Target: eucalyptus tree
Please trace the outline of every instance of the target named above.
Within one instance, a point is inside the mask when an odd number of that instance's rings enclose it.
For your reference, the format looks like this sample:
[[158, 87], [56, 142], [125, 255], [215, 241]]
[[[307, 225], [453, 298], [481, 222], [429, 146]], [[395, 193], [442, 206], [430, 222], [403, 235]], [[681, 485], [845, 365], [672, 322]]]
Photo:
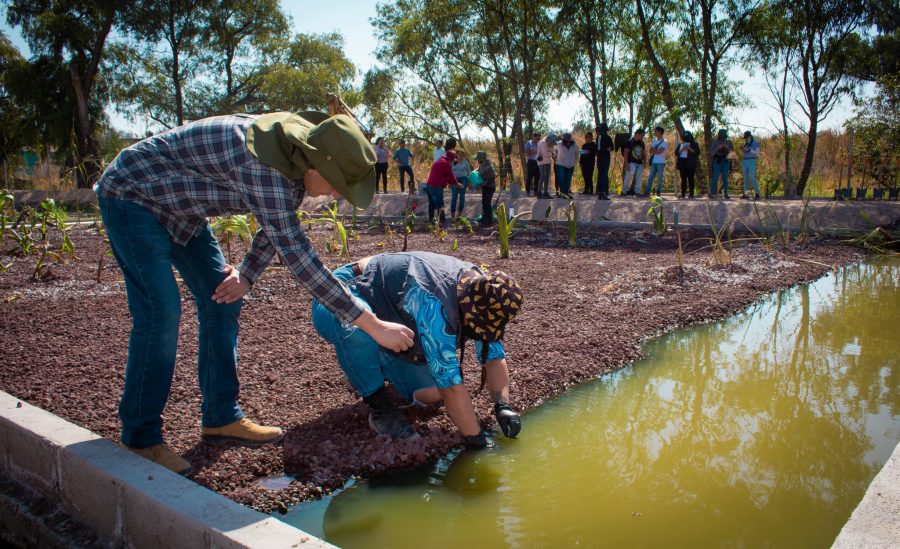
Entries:
[[43, 59], [42, 63], [64, 67], [68, 74], [66, 79], [72, 92], [70, 99], [74, 113], [72, 132], [74, 136], [74, 160], [77, 186], [89, 187], [100, 175], [99, 147], [96, 137], [98, 110], [92, 107], [97, 101], [97, 84], [101, 63], [106, 52], [107, 41], [127, 7], [127, 3], [110, 0], [12, 0], [8, 3], [7, 20], [11, 25], [20, 27], [32, 51]]
[[561, 59], [559, 68], [569, 86], [573, 87], [589, 103], [595, 127], [608, 120], [609, 111], [610, 75], [617, 61], [616, 49], [622, 35], [615, 21], [621, 13], [624, 5], [631, 0], [583, 0], [578, 2], [561, 2], [554, 24], [558, 31], [557, 41]]
[[777, 4], [777, 9], [785, 15], [789, 32], [796, 42], [796, 59], [791, 66], [792, 77], [799, 91], [797, 103], [806, 119], [807, 146], [803, 164], [797, 183], [796, 193], [802, 197], [811, 172], [815, 151], [819, 123], [826, 119], [837, 105], [842, 97], [852, 92], [854, 82], [845, 72], [846, 61], [845, 54], [847, 45], [858, 39], [857, 31], [864, 20], [864, 11], [860, 5], [844, 0], [805, 0], [801, 2], [784, 1]]

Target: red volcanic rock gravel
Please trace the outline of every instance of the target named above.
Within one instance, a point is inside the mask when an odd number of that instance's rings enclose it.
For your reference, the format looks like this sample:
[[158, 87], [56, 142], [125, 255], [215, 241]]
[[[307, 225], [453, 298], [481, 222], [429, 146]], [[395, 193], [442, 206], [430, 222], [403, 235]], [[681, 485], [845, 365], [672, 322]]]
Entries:
[[[496, 241], [487, 231], [472, 236], [453, 230], [443, 242], [431, 233], [410, 234], [410, 249], [449, 253], [454, 237], [460, 240], [456, 256], [505, 271], [517, 278], [526, 292], [525, 307], [507, 330], [506, 346], [509, 357], [513, 406], [525, 411], [577, 384], [639, 359], [642, 340], [684, 325], [723, 317], [739, 311], [770, 292], [819, 277], [832, 267], [861, 259], [859, 251], [823, 240], [785, 250], [770, 250], [756, 242], [733, 250], [733, 267], [711, 267], [706, 233], [683, 234], [684, 242], [691, 241], [684, 276], [678, 271], [675, 239], [635, 231], [583, 233], [580, 249], [563, 247], [564, 233], [533, 229], [512, 240], [512, 260], [498, 260]], [[243, 307], [240, 340], [241, 405], [250, 419], [286, 428], [283, 445], [255, 449], [230, 446], [210, 446], [199, 442], [199, 392], [196, 379], [197, 320], [189, 292], [183, 291], [183, 320], [176, 373], [165, 415], [165, 440], [195, 465], [192, 479], [234, 500], [264, 511], [276, 510], [340, 486], [351, 476], [372, 474], [433, 459], [461, 442], [444, 411], [415, 412], [414, 425], [423, 438], [409, 442], [392, 442], [376, 435], [367, 427], [365, 407], [345, 383], [331, 347], [317, 336], [310, 322], [310, 298], [276, 260], [260, 280]], [[121, 274], [111, 258], [106, 258], [101, 283], [96, 285], [97, 260], [104, 251], [95, 229], [82, 228], [72, 234], [80, 261], [52, 266], [53, 278], [43, 282], [30, 281], [32, 258], [0, 257], [11, 269], [0, 277], [0, 389], [114, 440], [118, 440], [117, 402], [122, 388], [130, 323]], [[386, 236], [381, 229], [360, 230], [361, 237], [350, 241], [353, 258], [400, 249], [402, 238]], [[258, 478], [284, 473], [297, 478], [288, 488], [275, 491], [253, 485]], [[466, 354], [465, 379], [473, 392], [481, 376], [471, 351]], [[494, 422], [486, 390], [475, 399], [480, 418], [487, 426]], [[329, 233], [316, 231], [312, 236], [327, 265], [338, 266], [340, 259], [323, 251]], [[528, 417], [524, 416], [522, 437], [528, 437]]]

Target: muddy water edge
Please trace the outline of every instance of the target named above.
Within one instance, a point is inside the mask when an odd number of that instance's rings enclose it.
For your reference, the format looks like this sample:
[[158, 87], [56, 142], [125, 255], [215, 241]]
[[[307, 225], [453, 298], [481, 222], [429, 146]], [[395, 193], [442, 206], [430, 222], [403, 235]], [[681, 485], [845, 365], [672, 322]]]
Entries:
[[814, 282], [783, 291], [726, 320], [677, 331], [646, 344], [644, 360], [571, 391], [527, 414], [519, 440], [498, 439], [495, 449], [478, 453], [454, 453], [426, 467], [354, 484], [328, 498], [299, 505], [280, 518], [343, 547], [520, 547], [581, 545], [591, 547], [652, 546], [725, 546], [828, 547], [900, 438], [900, 260], [875, 260], [843, 268]]

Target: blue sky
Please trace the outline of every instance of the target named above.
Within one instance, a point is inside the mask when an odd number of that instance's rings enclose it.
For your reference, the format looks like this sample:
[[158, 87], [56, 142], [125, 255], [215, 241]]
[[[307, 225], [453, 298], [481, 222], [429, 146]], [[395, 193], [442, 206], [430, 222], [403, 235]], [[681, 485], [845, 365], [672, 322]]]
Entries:
[[[361, 74], [377, 63], [374, 52], [377, 46], [377, 40], [369, 20], [376, 15], [376, 2], [371, 0], [333, 0], [329, 2], [306, 0], [282, 0], [281, 4], [284, 10], [291, 18], [294, 32], [317, 33], [336, 31], [341, 33], [345, 40], [345, 54], [357, 67]], [[748, 99], [748, 107], [732, 112], [730, 117], [742, 129], [749, 129], [764, 133], [771, 133], [775, 128], [772, 121], [779, 118], [777, 110], [771, 106], [772, 102], [759, 75], [751, 75], [741, 69], [733, 69], [730, 77], [744, 83], [740, 91]], [[554, 129], [569, 129], [576, 119], [585, 118], [578, 114], [584, 112], [586, 105], [580, 97], [570, 96], [552, 102], [547, 117]], [[851, 103], [846, 99], [834, 111], [820, 128], [839, 128], [852, 113]], [[143, 133], [142, 124], [133, 124], [109, 107], [108, 111], [115, 127], [130, 133]], [[6, 23], [5, 8], [0, 8], [0, 28], [22, 51], [27, 52], [27, 46], [16, 29], [11, 29]]]

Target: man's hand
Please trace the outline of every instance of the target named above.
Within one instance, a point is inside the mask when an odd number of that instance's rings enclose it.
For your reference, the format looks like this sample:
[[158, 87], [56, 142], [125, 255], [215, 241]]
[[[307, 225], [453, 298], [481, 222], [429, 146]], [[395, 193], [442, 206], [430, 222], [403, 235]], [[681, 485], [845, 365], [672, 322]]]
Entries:
[[240, 275], [239, 271], [232, 266], [226, 264], [224, 270], [226, 277], [215, 290], [212, 299], [220, 304], [229, 304], [237, 301], [244, 297], [251, 289], [251, 285], [249, 281]]
[[500, 427], [505, 436], [509, 438], [515, 438], [519, 433], [521, 429], [521, 422], [519, 414], [512, 410], [510, 406], [504, 402], [497, 402], [494, 408], [495, 416]]
[[354, 324], [365, 332], [376, 341], [378, 345], [396, 352], [406, 351], [413, 346], [413, 339], [414, 334], [412, 330], [401, 324], [382, 321], [369, 311], [365, 311], [362, 315], [354, 321]]

